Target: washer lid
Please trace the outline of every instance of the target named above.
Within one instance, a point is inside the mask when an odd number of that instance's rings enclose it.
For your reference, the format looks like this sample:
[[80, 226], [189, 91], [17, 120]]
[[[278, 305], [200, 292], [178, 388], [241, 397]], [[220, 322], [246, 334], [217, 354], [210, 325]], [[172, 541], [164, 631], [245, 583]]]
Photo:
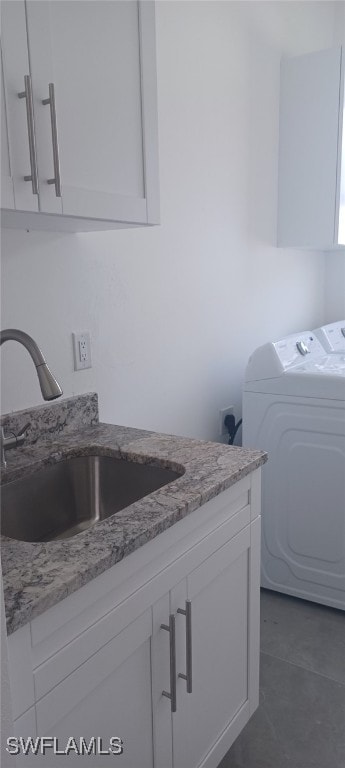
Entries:
[[257, 381], [245, 382], [244, 387], [244, 392], [253, 392], [266, 394], [290, 396], [300, 398], [309, 398], [324, 399], [330, 401], [341, 401], [343, 406], [345, 403], [345, 362], [343, 373], [334, 373], [334, 374], [313, 370], [288, 372], [276, 378], [264, 379]]
[[[345, 352], [344, 354], [333, 354], [325, 355], [319, 358], [313, 359], [306, 359], [305, 362], [297, 366], [293, 369], [288, 370], [286, 373], [290, 375], [293, 373], [297, 375], [308, 374], [326, 376], [345, 377]], [[343, 382], [345, 387], [345, 378]]]

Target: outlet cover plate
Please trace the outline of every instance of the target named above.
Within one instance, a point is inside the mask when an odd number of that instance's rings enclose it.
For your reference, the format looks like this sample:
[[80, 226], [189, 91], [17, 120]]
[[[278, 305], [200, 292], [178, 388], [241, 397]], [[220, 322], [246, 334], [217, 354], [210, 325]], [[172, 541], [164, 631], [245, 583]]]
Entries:
[[74, 371], [90, 368], [92, 367], [91, 358], [91, 350], [90, 333], [87, 331], [77, 333], [72, 333], [73, 344], [74, 360]]

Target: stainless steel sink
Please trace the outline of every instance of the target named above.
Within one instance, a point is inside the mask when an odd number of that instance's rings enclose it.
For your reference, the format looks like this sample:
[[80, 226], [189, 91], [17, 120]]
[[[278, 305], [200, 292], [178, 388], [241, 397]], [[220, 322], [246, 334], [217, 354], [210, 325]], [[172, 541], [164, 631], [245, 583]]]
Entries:
[[1, 531], [3, 535], [19, 540], [31, 542], [49, 541], [71, 537], [85, 530], [99, 521], [107, 518], [141, 498], [176, 479], [182, 474], [165, 468], [128, 461], [114, 457], [92, 455], [71, 458], [43, 469], [27, 477], [3, 485], [1, 491]]

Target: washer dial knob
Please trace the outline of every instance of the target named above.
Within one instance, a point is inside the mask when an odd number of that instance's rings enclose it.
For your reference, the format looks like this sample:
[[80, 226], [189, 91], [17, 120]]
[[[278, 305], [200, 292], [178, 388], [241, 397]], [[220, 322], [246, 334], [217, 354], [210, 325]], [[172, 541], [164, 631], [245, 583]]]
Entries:
[[296, 344], [296, 346], [300, 354], [303, 356], [307, 355], [310, 351], [305, 342], [303, 341], [298, 341]]

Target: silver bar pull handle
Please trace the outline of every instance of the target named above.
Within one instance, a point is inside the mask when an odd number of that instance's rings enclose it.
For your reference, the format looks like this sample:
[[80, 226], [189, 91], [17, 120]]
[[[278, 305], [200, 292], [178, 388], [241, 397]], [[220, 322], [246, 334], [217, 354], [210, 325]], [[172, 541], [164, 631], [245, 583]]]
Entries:
[[161, 629], [168, 631], [170, 635], [170, 692], [162, 690], [162, 695], [170, 699], [171, 703], [171, 712], [176, 712], [176, 704], [177, 706], [176, 697], [176, 654], [175, 631], [175, 618], [174, 614], [170, 614], [169, 619], [169, 625], [161, 624]]
[[38, 195], [39, 190], [38, 187], [38, 177], [37, 160], [35, 139], [34, 122], [33, 100], [31, 79], [30, 75], [24, 75], [24, 83], [25, 91], [18, 93], [18, 97], [21, 99], [25, 98], [26, 102], [27, 124], [28, 132], [29, 150], [31, 174], [24, 176], [24, 181], [31, 181], [33, 194]]
[[190, 600], [185, 600], [185, 609], [177, 608], [177, 613], [184, 615], [186, 618], [186, 674], [180, 672], [177, 676], [187, 681], [186, 682], [186, 687], [187, 693], [192, 693], [192, 606]]
[[54, 171], [54, 178], [49, 179], [47, 180], [48, 184], [55, 184], [55, 192], [57, 197], [61, 197], [61, 179], [60, 172], [59, 149], [58, 142], [57, 121], [54, 84], [49, 82], [49, 97], [42, 100], [42, 104], [51, 106], [50, 107], [51, 127], [52, 135], [53, 159]]

